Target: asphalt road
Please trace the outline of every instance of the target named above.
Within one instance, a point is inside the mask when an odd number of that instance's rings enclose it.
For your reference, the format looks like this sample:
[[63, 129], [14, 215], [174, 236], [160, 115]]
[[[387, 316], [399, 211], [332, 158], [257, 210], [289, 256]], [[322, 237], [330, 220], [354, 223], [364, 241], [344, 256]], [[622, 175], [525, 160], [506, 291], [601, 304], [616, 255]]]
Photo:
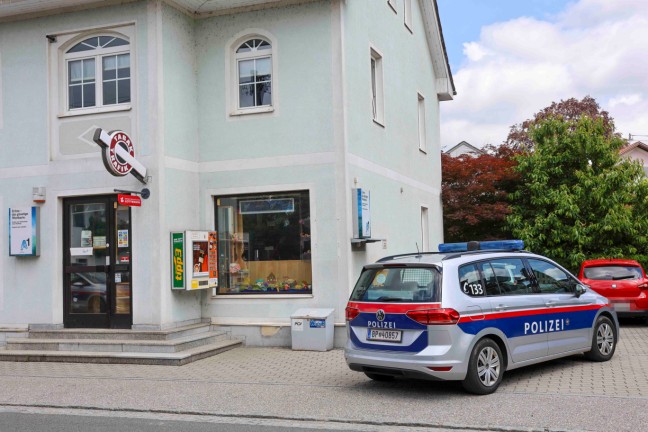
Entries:
[[[212, 416], [178, 415], [143, 413], [114, 413], [111, 417], [102, 412], [94, 412], [90, 410], [82, 410], [19, 408], [14, 407], [10, 410], [0, 408], [0, 432], [124, 432], [175, 432], [179, 431], [188, 432], [341, 432], [345, 431], [364, 432], [431, 432], [462, 432], [462, 429], [408, 427], [404, 426], [360, 425], [354, 423], [326, 422], [308, 422], [292, 420], [249, 419], [242, 417], [237, 419]], [[86, 414], [79, 416], [79, 411]]]

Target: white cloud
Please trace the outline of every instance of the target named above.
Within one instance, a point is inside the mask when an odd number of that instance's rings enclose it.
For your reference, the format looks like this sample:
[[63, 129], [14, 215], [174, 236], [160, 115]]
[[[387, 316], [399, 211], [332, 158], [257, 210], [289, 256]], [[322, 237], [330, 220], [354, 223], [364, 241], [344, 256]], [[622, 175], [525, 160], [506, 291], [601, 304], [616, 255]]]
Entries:
[[553, 102], [574, 97], [579, 99], [590, 94], [615, 120], [617, 130], [625, 136], [629, 134], [648, 134], [648, 0], [581, 0], [572, 4], [550, 21], [524, 17], [483, 27], [478, 41], [464, 43], [464, 63], [453, 75], [458, 94], [453, 101], [442, 103], [442, 145], [454, 145], [464, 139], [474, 145], [489, 143], [499, 144], [506, 139], [510, 126], [523, 121]]
[[642, 102], [642, 96], [639, 94], [632, 94], [630, 95], [624, 95], [614, 98], [610, 99], [608, 105], [612, 108], [622, 105], [632, 106]]
[[488, 54], [482, 47], [482, 46], [477, 43], [473, 42], [465, 43], [464, 42], [463, 47], [464, 47], [463, 52], [470, 61], [479, 61]]

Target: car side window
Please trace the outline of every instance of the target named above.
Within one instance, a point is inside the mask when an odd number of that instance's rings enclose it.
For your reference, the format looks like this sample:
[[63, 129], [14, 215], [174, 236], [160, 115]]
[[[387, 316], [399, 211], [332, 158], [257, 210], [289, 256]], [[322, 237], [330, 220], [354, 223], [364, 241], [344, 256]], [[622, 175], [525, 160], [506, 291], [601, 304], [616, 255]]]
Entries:
[[500, 295], [513, 295], [530, 294], [535, 292], [533, 280], [528, 273], [521, 259], [513, 258], [502, 258], [498, 259], [489, 260], [490, 267], [491, 266], [500, 290]]
[[500, 289], [499, 284], [497, 278], [497, 273], [493, 267], [491, 266], [490, 262], [485, 262], [481, 264], [482, 269], [482, 275], [484, 280], [485, 286], [485, 291], [487, 296], [495, 296], [500, 295]]
[[550, 294], [555, 293], [574, 293], [577, 282], [564, 271], [553, 264], [542, 260], [534, 259], [529, 259], [528, 262], [533, 272], [535, 278], [537, 282], [540, 293]]
[[484, 296], [484, 288], [478, 268], [476, 264], [471, 264], [462, 266], [459, 269], [459, 279], [461, 288], [464, 293], [472, 297], [480, 297]]

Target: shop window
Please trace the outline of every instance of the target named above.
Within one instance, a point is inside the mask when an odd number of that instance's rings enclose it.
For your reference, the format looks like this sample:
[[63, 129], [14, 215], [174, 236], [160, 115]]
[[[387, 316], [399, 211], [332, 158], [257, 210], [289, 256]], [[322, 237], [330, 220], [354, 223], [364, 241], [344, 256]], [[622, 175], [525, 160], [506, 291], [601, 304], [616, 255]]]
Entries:
[[218, 295], [247, 294], [271, 295], [276, 294], [312, 294], [311, 240], [309, 193], [305, 191], [217, 197], [215, 201], [216, 209], [216, 223], [219, 241], [218, 250], [219, 286], [217, 290]]
[[64, 55], [66, 73], [66, 107], [68, 111], [73, 111], [93, 108], [110, 107], [131, 103], [131, 79], [130, 46], [128, 40], [115, 36], [102, 35], [86, 38], [70, 47]]
[[234, 61], [235, 70], [233, 74], [236, 87], [234, 91], [236, 103], [234, 109], [234, 114], [241, 114], [271, 111], [273, 106], [273, 46], [268, 39], [254, 36], [235, 46]]

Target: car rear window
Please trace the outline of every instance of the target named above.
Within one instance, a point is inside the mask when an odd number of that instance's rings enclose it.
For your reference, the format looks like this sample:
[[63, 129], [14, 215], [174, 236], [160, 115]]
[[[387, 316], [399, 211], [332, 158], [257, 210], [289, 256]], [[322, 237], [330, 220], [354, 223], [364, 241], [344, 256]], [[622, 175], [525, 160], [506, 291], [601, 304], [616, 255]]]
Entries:
[[584, 270], [584, 277], [593, 280], [625, 280], [638, 279], [642, 277], [642, 272], [640, 267], [634, 266], [613, 266], [610, 265], [606, 266], [586, 267]]
[[440, 272], [435, 267], [400, 267], [396, 268], [386, 268], [364, 269], [351, 295], [350, 301], [368, 301], [404, 303], [419, 302], [431, 302], [435, 303], [440, 301]]

